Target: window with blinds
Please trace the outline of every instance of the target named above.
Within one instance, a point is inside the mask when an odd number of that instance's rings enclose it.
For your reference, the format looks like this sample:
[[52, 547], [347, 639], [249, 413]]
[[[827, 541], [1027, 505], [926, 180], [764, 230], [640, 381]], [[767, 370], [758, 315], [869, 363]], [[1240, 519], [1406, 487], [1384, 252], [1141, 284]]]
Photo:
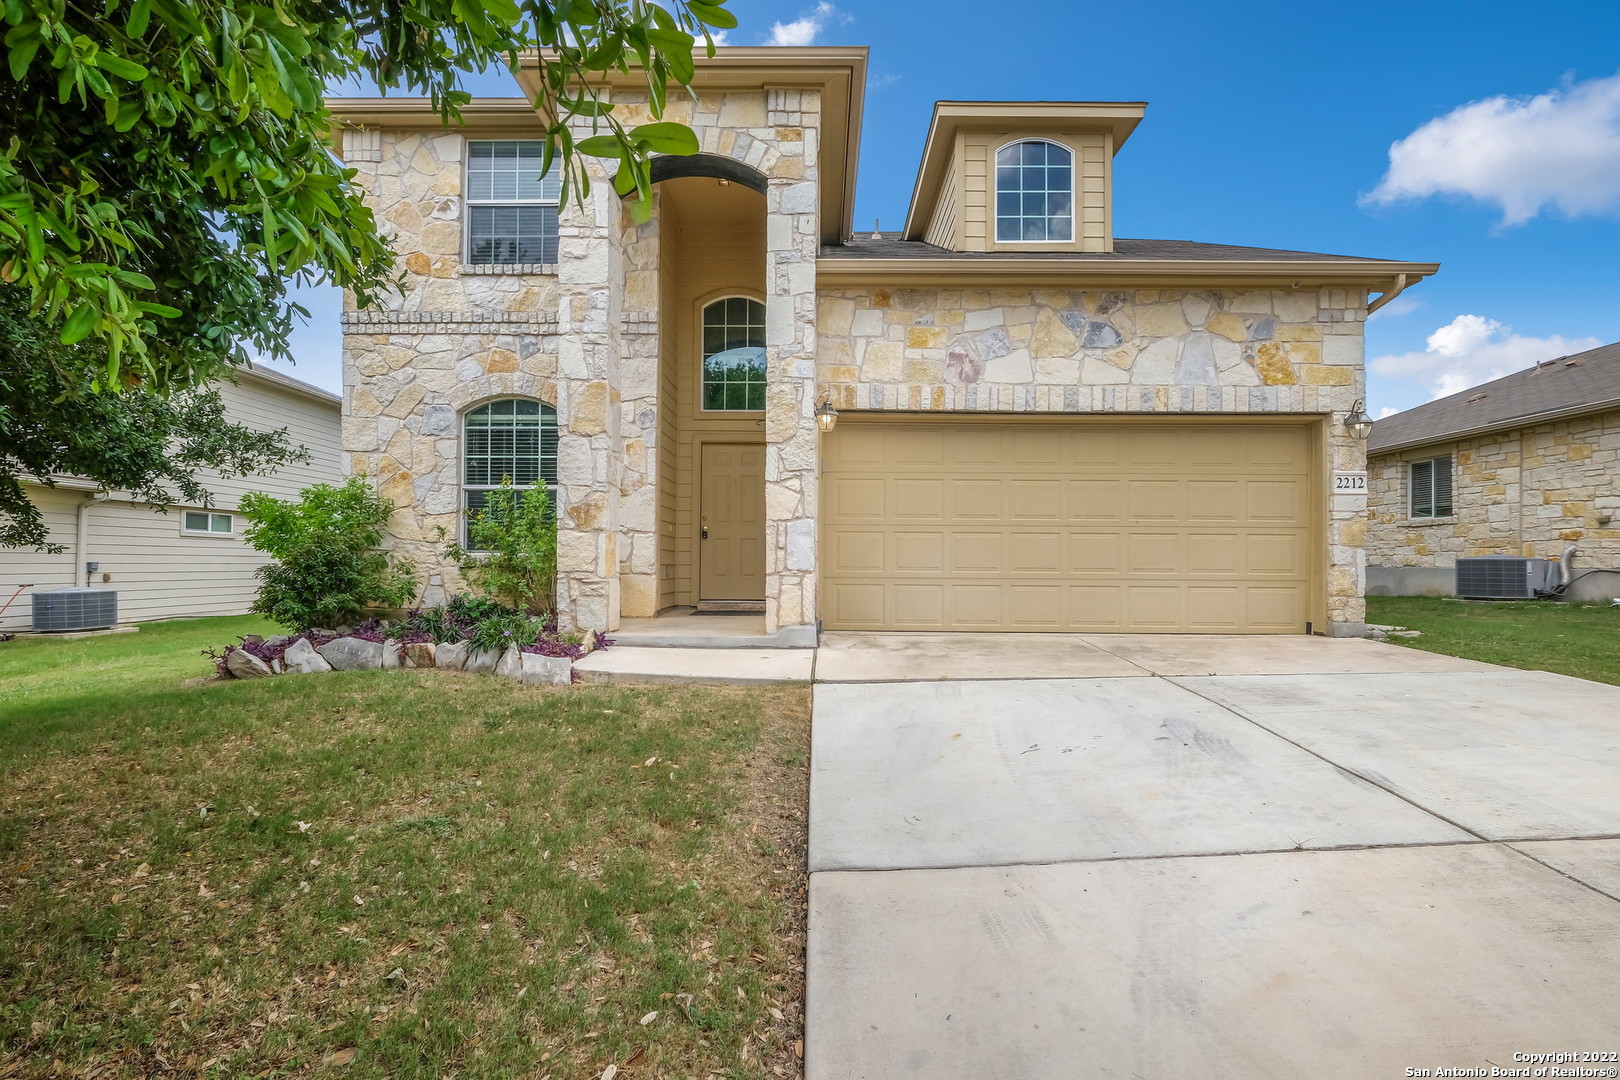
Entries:
[[[543, 403], [525, 399], [496, 400], [467, 412], [463, 424], [463, 495], [464, 519], [469, 520], [486, 505], [489, 492], [507, 481], [520, 488], [544, 482], [556, 506], [558, 436], [555, 409]], [[463, 542], [472, 546], [464, 525]]]
[[1426, 460], [1409, 462], [1410, 517], [1415, 518], [1450, 517], [1453, 513], [1453, 489], [1452, 460], [1449, 454]]
[[535, 140], [507, 140], [499, 141], [470, 141], [467, 146], [468, 263], [482, 265], [551, 264], [558, 260], [558, 204], [560, 189], [560, 171], [555, 168], [542, 175], [543, 143]]

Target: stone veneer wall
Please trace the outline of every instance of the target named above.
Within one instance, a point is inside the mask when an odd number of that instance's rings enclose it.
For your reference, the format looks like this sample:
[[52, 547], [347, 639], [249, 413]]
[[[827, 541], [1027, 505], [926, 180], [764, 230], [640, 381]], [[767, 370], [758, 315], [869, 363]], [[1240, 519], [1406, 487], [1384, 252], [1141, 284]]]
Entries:
[[[593, 190], [585, 205], [561, 207], [558, 264], [515, 268], [462, 264], [463, 135], [367, 131], [347, 133], [343, 149], [405, 266], [404, 288], [376, 310], [345, 311], [344, 444], [350, 470], [371, 475], [399, 508], [390, 523], [391, 544], [423, 571], [430, 603], [459, 585], [442, 559], [440, 529], [454, 537], [460, 521], [460, 414], [481, 401], [504, 396], [533, 396], [557, 408], [559, 429], [559, 609], [565, 624], [612, 630], [622, 612], [651, 615], [657, 602], [659, 375], [659, 223], [633, 225], [599, 165], [592, 163]], [[766, 307], [769, 384], [765, 417], [767, 632], [814, 622], [816, 532], [815, 261], [818, 244], [819, 93], [810, 89], [716, 92], [671, 100], [665, 118], [692, 126], [705, 152], [735, 158], [767, 177]], [[626, 126], [647, 120], [645, 93], [620, 93], [615, 100]]]
[[[1359, 290], [1048, 290], [1026, 289], [824, 289], [819, 296], [817, 378], [840, 409], [1062, 413], [1331, 414], [1331, 469], [1357, 472], [1364, 468], [1364, 444], [1350, 435], [1340, 422], [1363, 392], [1363, 334], [1367, 296]], [[1328, 527], [1328, 619], [1351, 632], [1363, 621], [1365, 502], [1361, 497], [1334, 497]]]
[[[1545, 557], [1558, 555], [1569, 542], [1580, 544], [1576, 568], [1620, 568], [1620, 410], [1376, 456], [1369, 462], [1370, 518], [1366, 544], [1369, 564], [1380, 567], [1451, 567], [1458, 557], [1499, 554]], [[1431, 458], [1446, 452], [1453, 453], [1454, 516], [1437, 519], [1409, 519], [1406, 462]], [[1610, 579], [1605, 596], [1616, 591]]]
[[462, 264], [462, 190], [464, 138], [458, 134], [403, 132], [352, 132], [345, 135], [344, 156], [358, 170], [382, 230], [402, 255], [403, 288], [383, 306], [357, 312], [349, 295], [344, 314], [344, 395], [343, 442], [349, 471], [371, 475], [399, 508], [389, 524], [393, 548], [414, 560], [425, 576], [425, 597], [432, 603], [457, 586], [453, 570], [442, 563], [440, 528], [454, 538], [460, 522], [460, 413], [481, 401], [502, 396], [526, 396], [558, 406], [558, 290], [553, 266], [491, 269]]

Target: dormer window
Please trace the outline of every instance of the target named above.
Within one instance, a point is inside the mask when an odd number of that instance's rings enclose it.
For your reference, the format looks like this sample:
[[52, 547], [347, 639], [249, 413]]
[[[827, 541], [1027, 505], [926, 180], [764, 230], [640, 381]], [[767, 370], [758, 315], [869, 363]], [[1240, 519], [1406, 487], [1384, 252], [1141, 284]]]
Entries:
[[1016, 142], [1001, 148], [996, 155], [996, 242], [1029, 242], [1072, 243], [1074, 239], [1074, 175], [1072, 151], [1057, 143], [1034, 139]]

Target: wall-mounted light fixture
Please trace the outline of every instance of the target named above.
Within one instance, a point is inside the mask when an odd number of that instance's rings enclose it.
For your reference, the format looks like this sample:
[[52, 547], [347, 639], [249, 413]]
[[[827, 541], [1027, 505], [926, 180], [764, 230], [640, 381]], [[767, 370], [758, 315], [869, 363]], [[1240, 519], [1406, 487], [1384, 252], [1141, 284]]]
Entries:
[[831, 403], [829, 395], [817, 407], [814, 414], [816, 422], [822, 432], [830, 432], [836, 425], [838, 418], [838, 413]]
[[1375, 423], [1364, 411], [1365, 404], [1363, 399], [1357, 399], [1344, 421], [1346, 427], [1357, 439], [1367, 439]]

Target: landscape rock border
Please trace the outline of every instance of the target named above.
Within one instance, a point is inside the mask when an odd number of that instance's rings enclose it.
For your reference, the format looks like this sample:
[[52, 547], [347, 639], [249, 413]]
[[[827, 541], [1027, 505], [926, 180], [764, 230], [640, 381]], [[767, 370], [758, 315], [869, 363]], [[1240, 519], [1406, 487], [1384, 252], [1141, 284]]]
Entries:
[[[403, 644], [395, 640], [376, 641], [350, 636], [337, 636], [316, 645], [308, 637], [293, 638], [280, 659], [267, 662], [241, 648], [228, 648], [220, 671], [226, 678], [245, 679], [263, 678], [283, 674], [316, 674], [334, 671], [384, 669], [443, 669], [492, 674], [533, 685], [567, 685], [572, 682], [574, 659], [524, 652], [514, 647], [501, 651], [475, 649], [469, 641], [440, 643], [418, 642]], [[597, 648], [598, 634], [587, 632], [581, 645], [586, 656]], [[265, 644], [276, 645], [289, 640], [288, 635], [264, 639]]]

